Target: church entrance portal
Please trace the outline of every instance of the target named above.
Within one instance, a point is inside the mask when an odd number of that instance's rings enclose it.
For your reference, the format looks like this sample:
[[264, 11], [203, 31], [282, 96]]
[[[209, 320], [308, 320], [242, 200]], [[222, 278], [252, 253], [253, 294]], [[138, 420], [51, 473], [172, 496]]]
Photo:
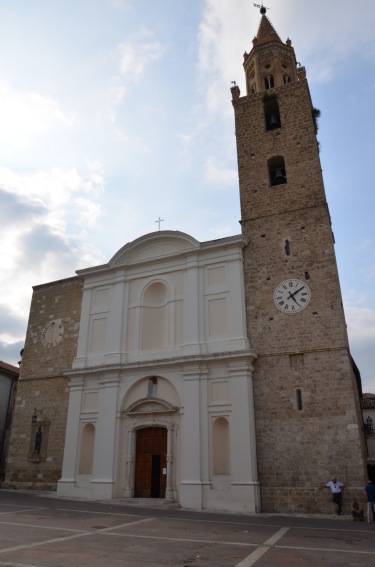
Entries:
[[166, 487], [167, 447], [167, 429], [162, 427], [150, 427], [142, 429], [136, 431], [136, 454], [135, 465], [134, 498], [165, 498]]

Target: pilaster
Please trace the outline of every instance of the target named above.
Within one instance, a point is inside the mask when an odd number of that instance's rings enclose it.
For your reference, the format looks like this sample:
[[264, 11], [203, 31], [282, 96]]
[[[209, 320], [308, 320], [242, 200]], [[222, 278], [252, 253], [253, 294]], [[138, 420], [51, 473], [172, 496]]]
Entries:
[[115, 461], [117, 441], [116, 419], [117, 413], [117, 397], [119, 382], [119, 376], [117, 372], [109, 372], [104, 374], [99, 381], [99, 403], [98, 418], [95, 441], [93, 471], [93, 477], [91, 484], [93, 488], [93, 492], [96, 497], [111, 498], [115, 481]]

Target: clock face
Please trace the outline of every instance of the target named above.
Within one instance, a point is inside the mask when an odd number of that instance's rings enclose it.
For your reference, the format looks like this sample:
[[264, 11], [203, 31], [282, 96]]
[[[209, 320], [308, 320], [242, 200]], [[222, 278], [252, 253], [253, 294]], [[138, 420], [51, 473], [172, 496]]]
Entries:
[[45, 347], [52, 347], [57, 345], [61, 341], [63, 337], [64, 329], [62, 319], [57, 319], [49, 322], [44, 328], [41, 335], [41, 341]]
[[309, 304], [311, 295], [310, 290], [306, 283], [298, 279], [287, 279], [279, 284], [275, 290], [274, 295], [274, 302], [277, 308], [284, 313], [293, 314], [300, 312]]

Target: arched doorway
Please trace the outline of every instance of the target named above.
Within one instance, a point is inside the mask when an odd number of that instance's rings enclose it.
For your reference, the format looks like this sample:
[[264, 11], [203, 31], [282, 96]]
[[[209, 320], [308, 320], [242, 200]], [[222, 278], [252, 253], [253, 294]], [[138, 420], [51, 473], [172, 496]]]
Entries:
[[163, 427], [149, 427], [136, 430], [136, 449], [134, 486], [134, 498], [165, 498], [166, 490], [167, 468], [167, 429]]

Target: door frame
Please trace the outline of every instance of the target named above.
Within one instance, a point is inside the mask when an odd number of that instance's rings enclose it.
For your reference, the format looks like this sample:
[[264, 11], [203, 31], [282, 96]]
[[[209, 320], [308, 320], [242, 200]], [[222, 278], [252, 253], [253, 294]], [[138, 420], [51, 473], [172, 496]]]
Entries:
[[177, 443], [176, 438], [178, 426], [178, 408], [163, 400], [150, 399], [145, 398], [138, 401], [133, 404], [122, 413], [125, 420], [125, 432], [126, 442], [125, 453], [126, 457], [125, 470], [125, 479], [123, 492], [124, 498], [134, 498], [135, 459], [136, 453], [136, 430], [152, 427], [161, 427], [167, 429], [167, 443], [166, 466], [167, 470], [166, 483], [165, 500], [173, 501], [177, 501], [176, 474], [176, 449]]
[[[134, 488], [134, 494], [141, 498], [147, 498], [164, 499], [166, 488], [166, 467], [167, 445], [167, 430], [165, 427], [156, 426], [152, 427], [142, 428], [135, 429], [135, 465]], [[156, 438], [153, 433], [157, 430]]]

